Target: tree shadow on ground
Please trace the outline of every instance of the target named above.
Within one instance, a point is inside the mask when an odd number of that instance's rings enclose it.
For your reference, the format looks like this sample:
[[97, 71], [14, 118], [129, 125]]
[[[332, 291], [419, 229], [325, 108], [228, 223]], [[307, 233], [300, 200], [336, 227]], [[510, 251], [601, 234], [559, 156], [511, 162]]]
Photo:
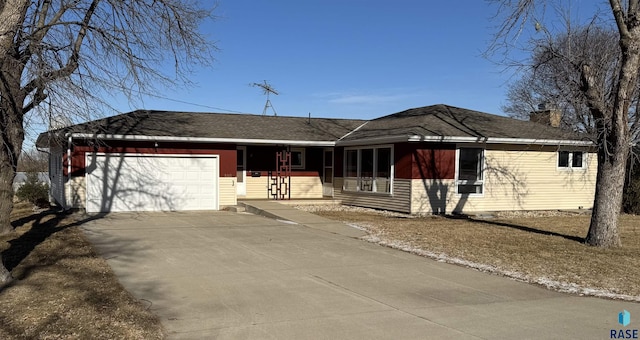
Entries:
[[[87, 240], [84, 229], [92, 229], [90, 222], [105, 218], [105, 214], [92, 215], [72, 214], [51, 210], [33, 213], [11, 223], [19, 229], [2, 238], [2, 258], [14, 279], [0, 289], [0, 339], [63, 338], [92, 339], [96, 338], [119, 339], [139, 338], [152, 339], [164, 338], [160, 321], [150, 310], [152, 302], [132, 296], [118, 282], [109, 265], [96, 251], [93, 244]], [[109, 239], [123, 256], [133, 256], [132, 252], [142, 248], [133, 246], [136, 240], [118, 239]], [[154, 281], [140, 283], [140, 289], [155, 296], [163, 293]]]
[[107, 214], [99, 214], [88, 216], [75, 221], [64, 221], [71, 216], [71, 212], [62, 212], [50, 209], [18, 219], [12, 222], [12, 227], [17, 228], [33, 221], [30, 229], [18, 237], [7, 241], [11, 246], [1, 253], [5, 268], [10, 271], [16, 267], [40, 244], [54, 234], [68, 228], [79, 226], [85, 223], [104, 217]]
[[551, 231], [543, 230], [521, 225], [484, 219], [480, 219], [474, 218], [468, 215], [462, 214], [457, 214], [453, 215], [447, 215], [444, 217], [451, 219], [459, 219], [468, 221], [474, 223], [488, 225], [511, 228], [516, 230], [528, 232], [548, 236], [554, 236], [561, 237], [568, 240], [581, 243], [585, 243], [585, 238], [581, 237], [563, 234]]

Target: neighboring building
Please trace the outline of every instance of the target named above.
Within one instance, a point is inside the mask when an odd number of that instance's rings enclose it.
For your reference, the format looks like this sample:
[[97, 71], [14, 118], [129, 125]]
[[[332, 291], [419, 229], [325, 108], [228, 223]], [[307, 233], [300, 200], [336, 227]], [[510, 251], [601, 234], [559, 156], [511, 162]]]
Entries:
[[154, 111], [136, 111], [44, 133], [39, 136], [36, 146], [51, 148], [50, 171], [52, 194], [60, 206], [82, 208], [90, 212], [154, 210], [214, 210], [237, 204], [237, 199], [292, 199], [334, 197], [346, 204], [412, 213], [440, 213], [512, 210], [569, 209], [591, 208], [594, 196], [597, 160], [591, 143], [552, 127], [445, 105], [435, 105], [408, 110], [369, 121], [362, 120]]

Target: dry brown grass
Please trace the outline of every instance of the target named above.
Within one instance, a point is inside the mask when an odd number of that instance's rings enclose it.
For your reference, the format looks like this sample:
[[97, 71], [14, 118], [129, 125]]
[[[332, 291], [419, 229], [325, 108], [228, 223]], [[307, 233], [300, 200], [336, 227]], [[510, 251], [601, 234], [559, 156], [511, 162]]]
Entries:
[[[629, 296], [640, 301], [640, 224], [640, 216], [623, 215], [620, 220], [620, 230], [623, 246], [619, 248], [604, 249], [587, 246], [582, 241], [588, 230], [590, 215], [565, 214], [558, 216], [536, 217], [515, 217], [484, 220], [474, 219], [457, 219], [439, 216], [433, 217], [406, 218], [359, 209], [338, 211], [314, 211], [319, 215], [333, 219], [365, 226], [371, 234], [381, 239], [386, 244], [403, 244], [413, 248], [460, 259], [495, 268], [497, 272], [533, 282], [543, 283], [549, 280], [567, 284], [564, 289], [572, 284]], [[589, 289], [577, 289], [579, 293], [589, 293]], [[595, 291], [594, 295], [608, 295]]]
[[29, 205], [18, 204], [12, 215], [12, 219], [17, 227], [14, 233], [0, 237], [0, 248], [4, 261], [16, 280], [0, 292], [0, 339], [163, 339], [164, 332], [158, 318], [147, 310], [146, 306], [132, 297], [119, 283], [107, 263], [96, 254], [77, 226], [85, 222], [72, 215], [62, 216], [48, 211], [34, 212]]

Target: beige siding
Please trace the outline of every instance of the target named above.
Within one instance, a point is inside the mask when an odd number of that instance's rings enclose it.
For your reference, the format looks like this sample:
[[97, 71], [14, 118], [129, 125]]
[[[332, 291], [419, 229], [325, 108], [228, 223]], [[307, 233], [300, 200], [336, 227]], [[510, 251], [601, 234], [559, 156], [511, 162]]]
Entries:
[[219, 204], [220, 208], [227, 206], [233, 206], [237, 204], [236, 188], [235, 184], [236, 178], [234, 177], [219, 177]]
[[411, 206], [410, 198], [411, 196], [411, 180], [405, 179], [395, 179], [393, 183], [393, 195], [374, 193], [354, 192], [343, 190], [343, 178], [335, 178], [334, 183], [334, 199], [341, 200], [343, 204], [396, 211], [409, 213]]
[[241, 198], [252, 199], [268, 199], [268, 194], [267, 190], [268, 186], [268, 176], [255, 177], [247, 176], [245, 178], [246, 192], [246, 196], [242, 196]]
[[434, 214], [450, 213], [455, 205], [455, 180], [423, 180], [415, 179], [411, 181], [411, 214]]
[[294, 199], [322, 198], [323, 194], [322, 185], [320, 177], [310, 176], [295, 176], [291, 178], [291, 198]]
[[[291, 176], [291, 199], [323, 198], [323, 195], [321, 179], [316, 176]], [[268, 191], [269, 179], [266, 175], [259, 177], [246, 177], [246, 196], [240, 198], [255, 199], [268, 199], [269, 197]]]
[[71, 177], [71, 181], [67, 181], [66, 183], [68, 190], [71, 194], [69, 195], [67, 205], [72, 208], [84, 208], [86, 201], [86, 180], [85, 176], [78, 176], [74, 177]]
[[446, 207], [447, 214], [453, 211], [465, 212], [519, 210], [534, 210], [591, 208], [593, 201], [597, 168], [597, 159], [594, 153], [585, 154], [586, 169], [573, 169], [569, 170], [557, 168], [557, 150], [553, 148], [546, 148], [534, 150], [506, 151], [502, 145], [501, 150], [494, 148], [485, 150], [484, 194], [480, 196], [462, 196], [456, 194], [455, 180], [436, 182], [432, 180], [412, 180], [412, 200], [411, 204], [413, 213], [427, 213], [432, 211], [432, 207]]

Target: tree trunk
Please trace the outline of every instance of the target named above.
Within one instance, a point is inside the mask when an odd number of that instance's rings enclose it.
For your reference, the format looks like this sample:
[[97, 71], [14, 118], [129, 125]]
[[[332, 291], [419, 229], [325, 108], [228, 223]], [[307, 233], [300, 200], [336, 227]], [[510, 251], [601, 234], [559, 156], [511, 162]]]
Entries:
[[[5, 234], [11, 231], [12, 227], [10, 223], [10, 214], [13, 208], [13, 196], [14, 198], [13, 183], [17, 169], [17, 165], [21, 152], [24, 139], [24, 132], [22, 106], [11, 105], [5, 98], [5, 93], [10, 92], [19, 93], [12, 96], [21, 102], [25, 99], [19, 90], [19, 83], [8, 84], [10, 81], [6, 81], [0, 84], [0, 92], [2, 95], [2, 100], [0, 100], [0, 235]], [[6, 71], [7, 64], [6, 60], [1, 70], [4, 79], [12, 79], [7, 75], [18, 76]]]
[[[21, 151], [24, 138], [23, 106], [25, 95], [21, 90], [21, 76], [24, 64], [15, 58], [15, 52], [14, 39], [21, 28], [30, 2], [26, 0], [9, 0], [1, 2], [0, 11], [0, 70], [2, 82], [0, 82], [0, 235], [13, 231], [10, 221], [10, 214], [13, 208], [13, 182], [16, 172], [18, 159]], [[0, 253], [0, 289], [13, 280], [11, 274], [5, 267]]]
[[14, 39], [21, 29], [29, 3], [27, 0], [7, 0], [0, 8], [0, 80], [0, 129], [0, 235], [11, 231], [10, 214], [13, 208], [13, 182], [17, 168], [17, 162], [21, 152], [24, 139], [24, 118], [23, 105], [27, 94], [21, 89], [22, 74], [25, 67], [24, 61], [21, 61], [14, 45]]
[[612, 7], [620, 35], [620, 46], [621, 56], [618, 80], [614, 89], [613, 106], [609, 117], [605, 114], [596, 124], [598, 136], [598, 171], [596, 183], [596, 192], [590, 226], [586, 241], [590, 245], [604, 247], [612, 247], [621, 245], [618, 227], [618, 218], [621, 212], [625, 174], [631, 147], [631, 135], [628, 117], [631, 103], [638, 85], [638, 70], [640, 66], [640, 26], [637, 21], [638, 9], [630, 5], [627, 20], [620, 12], [620, 1], [611, 1]]
[[606, 247], [616, 247], [621, 245], [618, 229], [618, 219], [621, 210], [622, 204], [624, 181], [626, 170], [626, 165], [629, 152], [629, 148], [621, 145], [621, 149], [614, 155], [607, 155], [607, 151], [601, 147], [598, 151], [598, 170], [596, 182], [596, 189], [594, 202], [589, 231], [586, 239], [586, 243], [593, 246]]
[[15, 175], [15, 171], [10, 164], [11, 160], [7, 159], [7, 154], [6, 147], [2, 144], [2, 150], [0, 150], [0, 235], [6, 234], [12, 231], [13, 229], [10, 222], [10, 217], [13, 207], [13, 199], [14, 195], [13, 188], [13, 182]]
[[0, 255], [0, 291], [7, 284], [11, 282], [13, 278], [10, 273], [5, 267], [3, 262], [1, 252]]

